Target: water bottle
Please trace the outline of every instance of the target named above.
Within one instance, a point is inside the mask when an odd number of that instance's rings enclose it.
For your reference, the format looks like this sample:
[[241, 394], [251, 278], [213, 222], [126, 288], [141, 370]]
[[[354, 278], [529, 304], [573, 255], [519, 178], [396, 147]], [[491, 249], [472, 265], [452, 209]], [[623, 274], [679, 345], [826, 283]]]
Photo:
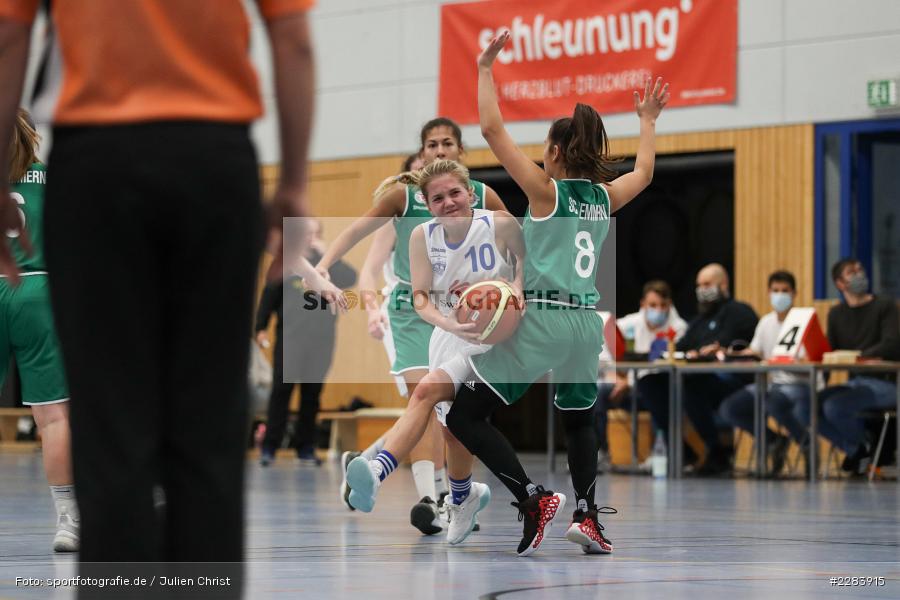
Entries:
[[662, 430], [656, 432], [655, 441], [651, 456], [651, 473], [654, 478], [665, 478], [667, 475], [667, 457], [666, 446]]
[[635, 351], [635, 330], [633, 325], [629, 325], [622, 334], [625, 339], [625, 349], [626, 353], [633, 354]]

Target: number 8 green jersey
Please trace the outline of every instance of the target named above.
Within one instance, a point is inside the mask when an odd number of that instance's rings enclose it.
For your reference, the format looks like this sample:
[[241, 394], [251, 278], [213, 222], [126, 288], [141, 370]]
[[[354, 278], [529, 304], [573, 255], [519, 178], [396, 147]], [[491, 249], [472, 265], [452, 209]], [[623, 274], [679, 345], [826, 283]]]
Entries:
[[42, 225], [44, 201], [44, 193], [46, 182], [46, 170], [44, 165], [39, 163], [33, 163], [22, 179], [11, 186], [11, 196], [17, 204], [24, 227], [27, 231], [32, 247], [31, 255], [26, 254], [17, 240], [18, 232], [5, 232], [10, 240], [14, 258], [17, 265], [21, 271], [41, 271], [45, 269], [42, 247]]
[[525, 265], [525, 292], [527, 300], [553, 304], [594, 307], [600, 297], [595, 284], [600, 250], [609, 230], [610, 214], [610, 199], [604, 187], [584, 179], [566, 179], [553, 182], [556, 188], [556, 204], [552, 214], [543, 218], [535, 218], [527, 211], [523, 231], [527, 251]]

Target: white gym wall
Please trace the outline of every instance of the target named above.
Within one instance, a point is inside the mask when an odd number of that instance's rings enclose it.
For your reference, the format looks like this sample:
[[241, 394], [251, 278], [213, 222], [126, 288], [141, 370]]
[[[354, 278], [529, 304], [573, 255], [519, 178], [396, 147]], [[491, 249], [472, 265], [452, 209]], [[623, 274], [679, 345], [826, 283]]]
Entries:
[[[866, 80], [900, 75], [900, 0], [739, 0], [738, 81], [736, 104], [671, 109], [663, 115], [658, 132], [671, 133], [873, 118], [876, 113], [866, 105]], [[420, 125], [436, 114], [438, 77], [441, 0], [320, 0], [312, 15], [318, 71], [317, 104], [312, 160], [406, 153], [415, 150]], [[253, 127], [262, 164], [279, 162], [272, 88], [272, 71], [262, 22], [252, 9], [252, 57], [259, 71], [267, 115]], [[509, 128], [519, 144], [543, 142], [548, 122], [513, 123]], [[630, 114], [606, 116], [607, 128], [614, 138], [638, 134], [638, 121]], [[485, 146], [476, 126], [464, 128], [464, 140], [472, 148]]]

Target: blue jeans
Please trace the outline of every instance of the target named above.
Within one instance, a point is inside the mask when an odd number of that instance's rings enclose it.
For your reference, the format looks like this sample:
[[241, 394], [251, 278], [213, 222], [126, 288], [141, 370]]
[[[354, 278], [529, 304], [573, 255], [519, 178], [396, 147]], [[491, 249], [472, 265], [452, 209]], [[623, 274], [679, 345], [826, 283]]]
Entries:
[[[790, 434], [798, 443], [802, 443], [807, 434], [807, 427], [809, 423], [809, 388], [807, 384], [774, 384], [768, 387], [766, 398], [766, 409], [768, 414], [774, 417], [779, 424], [787, 429]], [[737, 427], [749, 432], [753, 433], [753, 408], [755, 389], [755, 384], [750, 384], [733, 393], [724, 400], [719, 409], [719, 414], [722, 419], [732, 426]], [[802, 404], [806, 406], [806, 420], [798, 418], [797, 406]]]
[[[854, 453], [865, 439], [865, 431], [864, 420], [858, 416], [859, 412], [870, 410], [886, 410], [896, 406], [896, 384], [871, 377], [860, 376], [850, 379], [846, 384], [828, 388], [821, 394], [823, 415], [821, 433], [848, 454]], [[834, 438], [825, 431], [833, 431]]]

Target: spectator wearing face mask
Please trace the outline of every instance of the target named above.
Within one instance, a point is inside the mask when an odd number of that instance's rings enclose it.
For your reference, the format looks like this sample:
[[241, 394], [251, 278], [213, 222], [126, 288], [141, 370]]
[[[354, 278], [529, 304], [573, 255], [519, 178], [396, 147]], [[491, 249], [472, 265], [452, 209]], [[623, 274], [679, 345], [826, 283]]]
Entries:
[[[687, 359], [714, 358], [717, 352], [738, 342], [746, 345], [752, 338], [758, 319], [751, 306], [730, 298], [729, 278], [723, 266], [715, 262], [702, 268], [697, 275], [698, 316], [691, 321], [684, 336], [676, 345], [676, 350], [684, 352]], [[732, 449], [720, 443], [714, 416], [722, 399], [744, 386], [745, 381], [740, 377], [729, 373], [697, 374], [685, 376], [683, 402], [685, 412], [706, 446], [706, 459], [697, 474], [704, 475], [716, 475], [730, 470]], [[666, 432], [669, 419], [668, 374], [658, 373], [644, 376], [637, 385], [639, 399], [650, 409], [656, 429]]]
[[[634, 339], [634, 353], [647, 354], [658, 334], [674, 330], [676, 342], [685, 334], [687, 323], [681, 318], [672, 302], [671, 287], [663, 280], [651, 280], [644, 285], [639, 311], [617, 319], [616, 323], [619, 329]], [[600, 462], [608, 464], [607, 410], [611, 407], [620, 407], [629, 408], [634, 380], [630, 380], [625, 372], [616, 372], [614, 382], [602, 382], [598, 389], [598, 394], [596, 416], [601, 455]], [[638, 379], [642, 376], [643, 372], [638, 372]]]
[[[827, 335], [832, 348], [836, 350], [859, 350], [862, 357], [896, 361], [900, 359], [900, 329], [897, 305], [892, 298], [876, 296], [869, 292], [869, 281], [862, 263], [855, 259], [843, 259], [835, 264], [832, 270], [832, 277], [836, 287], [843, 294], [843, 301], [831, 308], [828, 317]], [[866, 471], [872, 452], [872, 443], [867, 438], [863, 420], [858, 416], [861, 411], [887, 409], [896, 405], [896, 382], [893, 376], [861, 374], [852, 376], [846, 384], [827, 388], [821, 395], [823, 416], [821, 433], [848, 454], [842, 465], [843, 470], [858, 474]]]
[[[767, 413], [789, 432], [790, 437], [803, 447], [807, 444], [807, 428], [809, 421], [809, 377], [783, 371], [771, 372], [766, 398]], [[796, 294], [795, 278], [789, 271], [776, 271], [768, 277], [769, 300], [773, 310], [762, 317], [759, 321], [749, 348], [734, 354], [756, 356], [766, 360], [772, 356], [782, 324], [794, 302]], [[755, 384], [750, 384], [729, 395], [721, 404], [719, 414], [723, 422], [753, 434]], [[778, 475], [783, 465], [790, 438], [771, 431], [767, 435], [769, 454], [773, 458], [772, 474]]]

